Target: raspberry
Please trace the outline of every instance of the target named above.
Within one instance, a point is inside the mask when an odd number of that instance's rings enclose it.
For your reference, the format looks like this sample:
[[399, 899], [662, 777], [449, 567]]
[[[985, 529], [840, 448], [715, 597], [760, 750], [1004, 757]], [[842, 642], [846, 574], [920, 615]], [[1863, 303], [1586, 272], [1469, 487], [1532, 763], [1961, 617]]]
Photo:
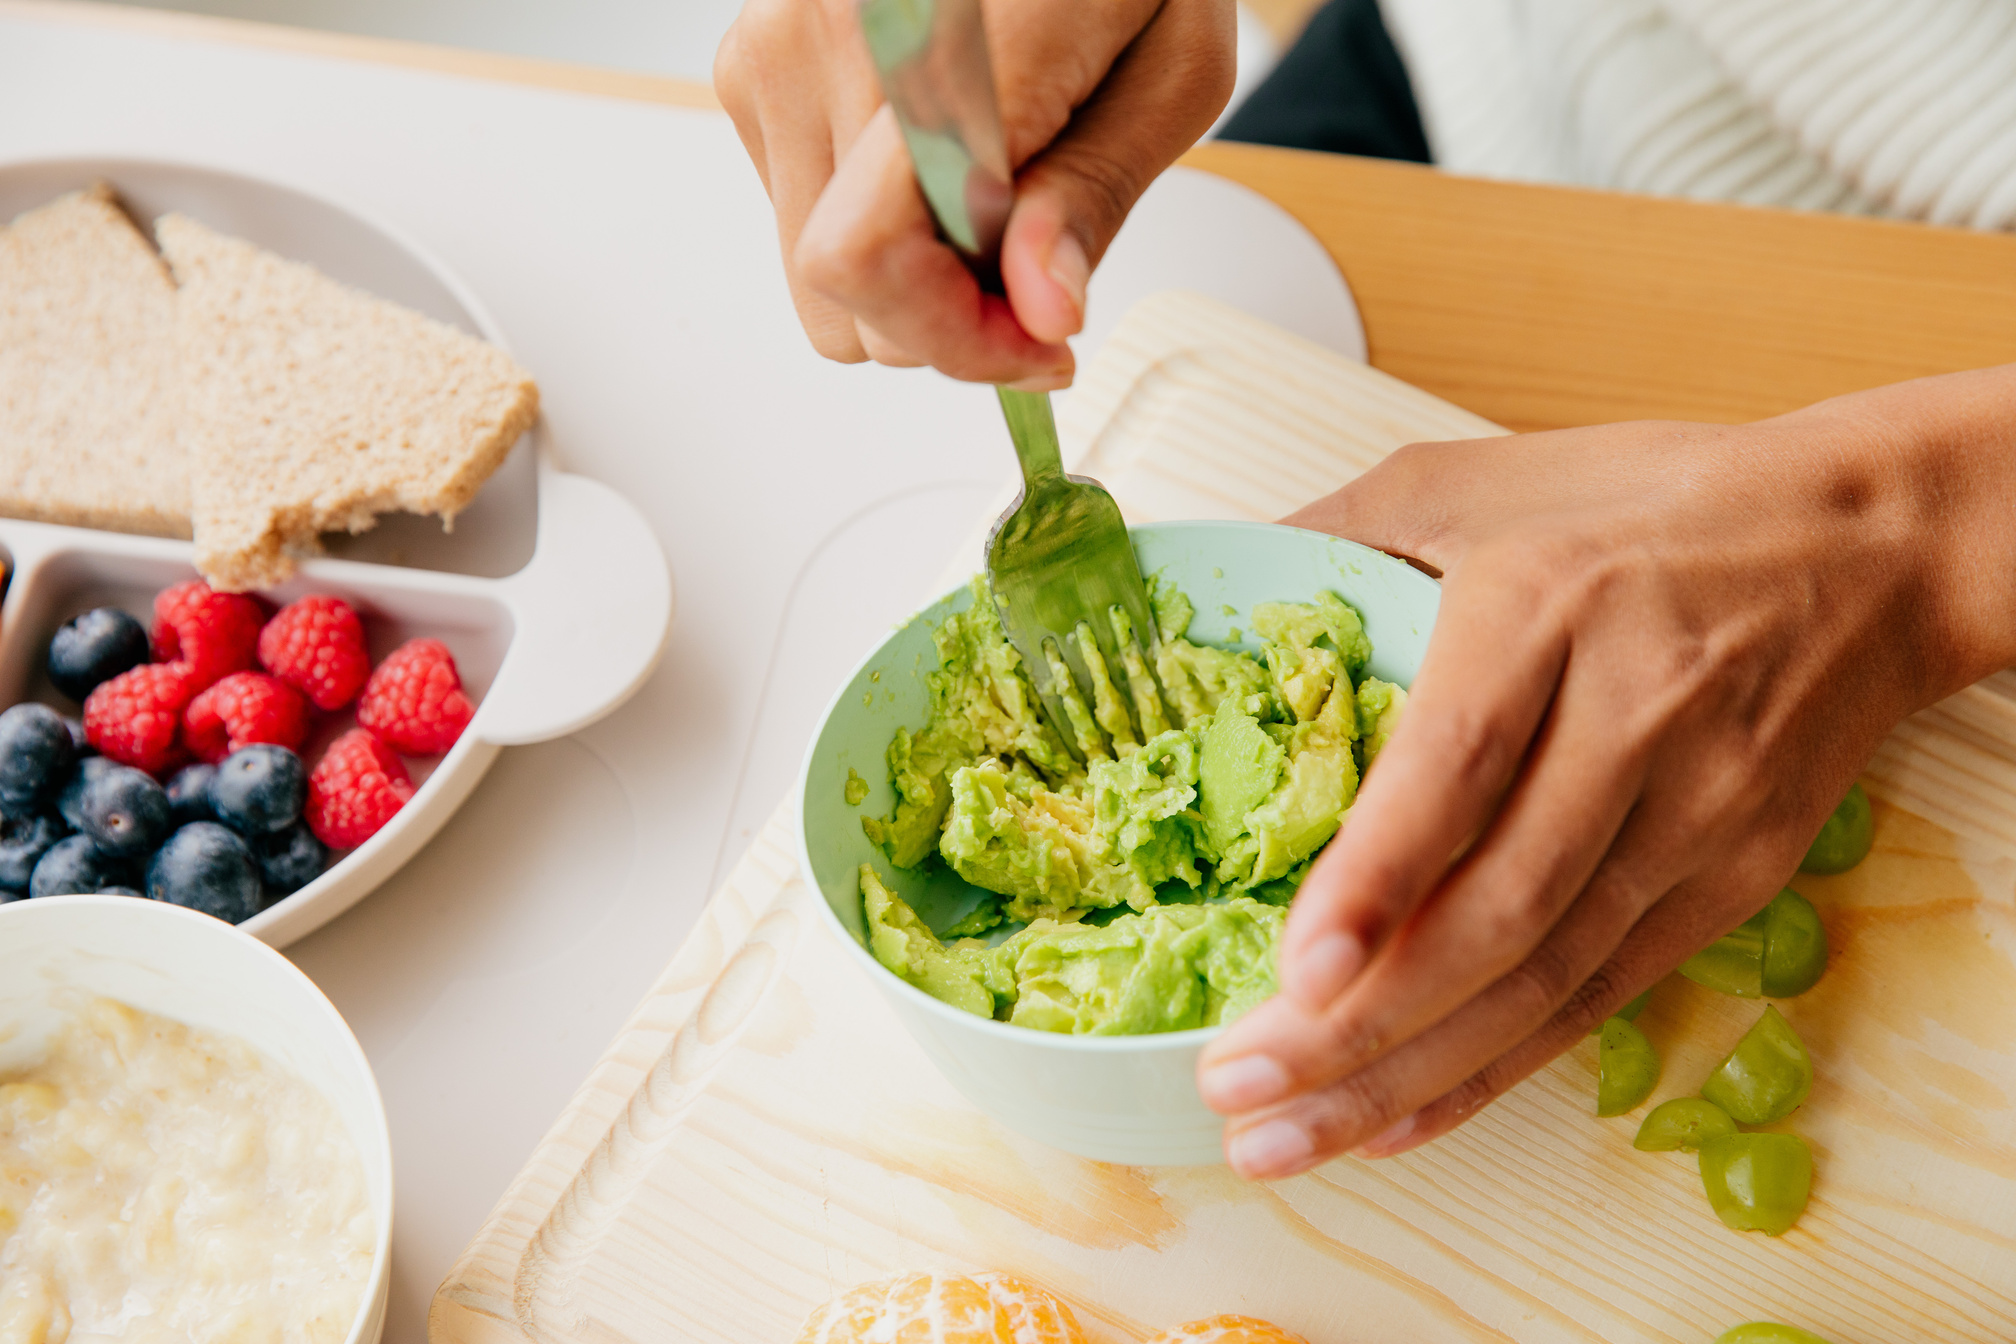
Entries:
[[398, 755], [372, 732], [361, 728], [348, 731], [333, 741], [309, 776], [305, 815], [314, 836], [333, 849], [348, 849], [362, 844], [380, 829], [415, 792], [408, 773]]
[[183, 740], [189, 751], [200, 760], [214, 765], [242, 747], [254, 744], [273, 744], [297, 750], [306, 736], [309, 710], [305, 697], [293, 687], [261, 672], [237, 672], [226, 676], [194, 697], [183, 715]]
[[304, 693], [317, 708], [328, 712], [347, 706], [364, 686], [371, 670], [361, 622], [355, 610], [335, 597], [316, 595], [294, 601], [269, 620], [259, 634], [257, 648], [259, 661], [270, 673]]
[[90, 745], [110, 759], [160, 776], [181, 758], [177, 735], [184, 711], [198, 688], [186, 663], [141, 664], [102, 683], [90, 692], [83, 707], [84, 732]]
[[266, 615], [258, 600], [243, 594], [217, 593], [200, 580], [192, 580], [161, 591], [154, 600], [155, 619], [150, 636], [156, 663], [185, 662], [193, 679], [192, 693], [205, 689], [229, 673], [252, 668], [259, 632]]
[[387, 743], [407, 753], [419, 755], [442, 753], [451, 748], [474, 714], [474, 705], [463, 692], [453, 656], [439, 640], [422, 638], [408, 641], [392, 652], [371, 675], [357, 707], [358, 724], [377, 732]]

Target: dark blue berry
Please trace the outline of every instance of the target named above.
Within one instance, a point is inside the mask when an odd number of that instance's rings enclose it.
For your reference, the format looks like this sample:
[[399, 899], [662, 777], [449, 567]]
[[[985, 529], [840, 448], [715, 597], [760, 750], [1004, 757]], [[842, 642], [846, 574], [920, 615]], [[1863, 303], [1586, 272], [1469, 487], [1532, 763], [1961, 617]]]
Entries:
[[175, 824], [179, 826], [193, 821], [217, 819], [208, 796], [210, 784], [216, 773], [216, 767], [208, 764], [192, 764], [178, 771], [167, 783], [166, 792]]
[[258, 912], [261, 896], [259, 871], [243, 839], [219, 823], [198, 821], [179, 828], [157, 852], [147, 867], [146, 892], [151, 898], [188, 907], [235, 924]]
[[306, 798], [306, 773], [298, 755], [283, 747], [262, 744], [245, 747], [231, 754], [219, 766], [209, 788], [209, 800], [218, 820], [248, 837], [285, 830], [300, 819]]
[[71, 737], [74, 754], [77, 759], [98, 754], [96, 748], [89, 743], [81, 717], [63, 716], [63, 722]]
[[101, 756], [92, 756], [78, 760], [58, 791], [55, 800], [58, 812], [73, 829], [81, 829], [83, 815], [81, 808], [83, 797], [96, 781], [112, 770], [119, 768], [118, 763]]
[[51, 682], [65, 695], [81, 703], [97, 685], [148, 660], [149, 644], [146, 629], [137, 619], [119, 608], [101, 607], [78, 615], [59, 628], [49, 643], [48, 670]]
[[110, 894], [145, 899], [145, 893], [129, 886], [119, 885], [109, 885], [100, 888], [96, 894]]
[[114, 856], [141, 857], [158, 847], [174, 827], [168, 795], [148, 773], [99, 758], [87, 758], [72, 775], [59, 797], [59, 809], [65, 820], [93, 839], [103, 851]]
[[269, 894], [276, 897], [290, 894], [319, 876], [327, 864], [329, 851], [313, 834], [305, 823], [297, 823], [285, 831], [251, 838], [247, 841]]
[[34, 868], [29, 886], [30, 895], [36, 897], [56, 895], [94, 893], [106, 886], [124, 883], [132, 877], [132, 866], [129, 861], [104, 853], [88, 835], [78, 834], [59, 841], [46, 851]]
[[39, 811], [67, 775], [75, 756], [70, 734], [61, 716], [45, 705], [23, 702], [0, 714], [0, 811], [21, 817]]
[[20, 894], [27, 890], [36, 864], [49, 849], [68, 834], [70, 828], [59, 818], [46, 812], [24, 818], [0, 818], [0, 889]]

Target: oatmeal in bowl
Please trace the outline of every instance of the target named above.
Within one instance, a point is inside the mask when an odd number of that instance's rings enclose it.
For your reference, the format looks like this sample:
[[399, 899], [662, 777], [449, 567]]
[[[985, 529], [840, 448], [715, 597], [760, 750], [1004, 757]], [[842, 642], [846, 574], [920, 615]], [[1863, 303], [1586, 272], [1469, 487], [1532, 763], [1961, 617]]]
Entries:
[[389, 1143], [377, 1088], [352, 1034], [312, 983], [276, 952], [213, 918], [160, 903], [115, 895], [16, 902], [0, 908], [0, 1341], [12, 1344], [76, 1344], [103, 1339], [185, 1344], [375, 1344], [382, 1330], [391, 1214]]

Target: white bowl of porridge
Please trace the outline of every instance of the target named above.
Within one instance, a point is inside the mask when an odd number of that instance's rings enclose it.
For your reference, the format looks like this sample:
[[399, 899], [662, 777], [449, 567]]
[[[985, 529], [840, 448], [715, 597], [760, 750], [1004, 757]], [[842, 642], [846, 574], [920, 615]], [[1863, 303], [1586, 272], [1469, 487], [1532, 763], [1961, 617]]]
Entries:
[[0, 904], [0, 1340], [25, 1344], [92, 1344], [114, 1338], [136, 1344], [377, 1344], [383, 1330], [393, 1202], [389, 1134], [375, 1079], [350, 1029], [313, 983], [279, 953], [225, 923], [177, 906], [121, 896], [65, 896]]

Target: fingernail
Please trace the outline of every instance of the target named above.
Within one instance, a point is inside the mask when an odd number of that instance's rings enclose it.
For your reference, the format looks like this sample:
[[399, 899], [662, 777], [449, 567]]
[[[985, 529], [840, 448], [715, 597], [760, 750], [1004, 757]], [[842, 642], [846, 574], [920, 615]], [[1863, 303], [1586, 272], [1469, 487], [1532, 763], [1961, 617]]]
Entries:
[[1354, 980], [1366, 961], [1362, 942], [1348, 933], [1334, 932], [1322, 936], [1288, 959], [1281, 969], [1281, 990], [1305, 1009], [1315, 1011], [1325, 1008]]
[[1314, 1152], [1313, 1142], [1307, 1132], [1293, 1122], [1283, 1119], [1274, 1119], [1238, 1132], [1229, 1139], [1227, 1149], [1228, 1162], [1240, 1176], [1253, 1179], [1292, 1174], [1308, 1163]]
[[1072, 377], [1068, 371], [1050, 374], [1036, 375], [1012, 382], [1006, 385], [1013, 390], [1028, 392], [1050, 392], [1063, 390], [1071, 385]]
[[1250, 1110], [1279, 1100], [1288, 1090], [1290, 1081], [1287, 1071], [1272, 1057], [1261, 1053], [1239, 1057], [1210, 1067], [1201, 1074], [1199, 1081], [1200, 1090], [1207, 1105], [1220, 1112], [1234, 1113]]
[[1083, 246], [1074, 234], [1067, 230], [1061, 233], [1051, 252], [1046, 272], [1069, 298], [1077, 313], [1078, 323], [1082, 325], [1086, 302], [1086, 293], [1091, 268]]
[[1354, 1155], [1370, 1159], [1384, 1158], [1404, 1149], [1417, 1126], [1417, 1117], [1410, 1115], [1360, 1146], [1354, 1150]]

